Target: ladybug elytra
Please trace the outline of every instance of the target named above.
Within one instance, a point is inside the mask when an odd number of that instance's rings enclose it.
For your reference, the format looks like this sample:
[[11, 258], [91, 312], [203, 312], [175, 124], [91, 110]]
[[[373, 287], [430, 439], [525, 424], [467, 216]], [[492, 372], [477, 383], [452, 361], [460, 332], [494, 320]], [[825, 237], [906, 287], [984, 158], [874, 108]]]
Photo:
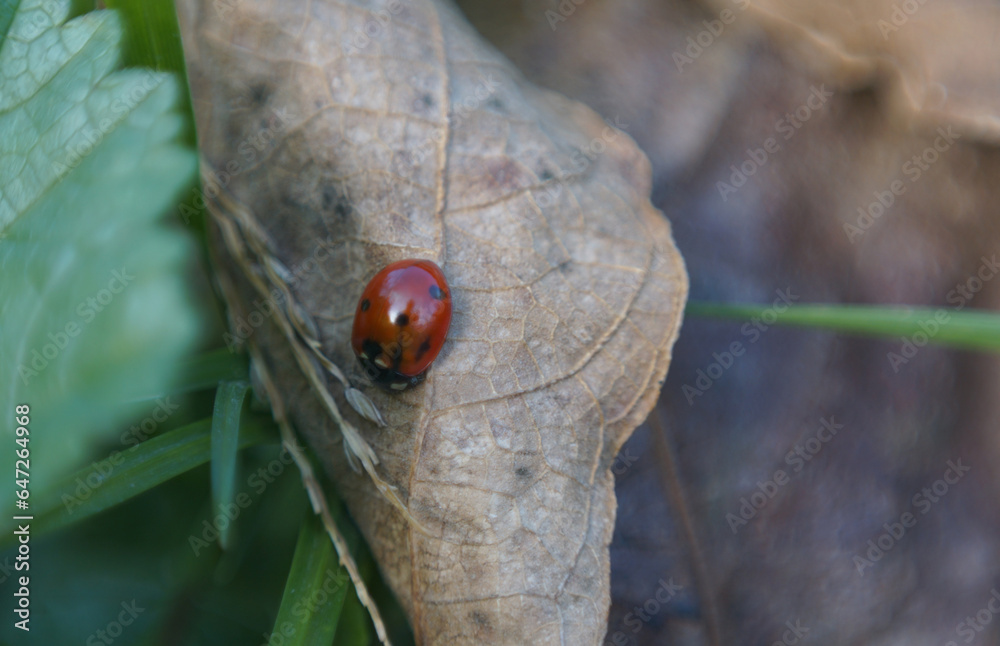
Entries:
[[385, 389], [402, 391], [421, 382], [427, 369], [441, 350], [450, 325], [452, 313], [451, 293], [441, 269], [430, 260], [407, 259], [390, 264], [377, 273], [366, 286], [357, 305], [351, 336], [352, 349], [373, 382]]

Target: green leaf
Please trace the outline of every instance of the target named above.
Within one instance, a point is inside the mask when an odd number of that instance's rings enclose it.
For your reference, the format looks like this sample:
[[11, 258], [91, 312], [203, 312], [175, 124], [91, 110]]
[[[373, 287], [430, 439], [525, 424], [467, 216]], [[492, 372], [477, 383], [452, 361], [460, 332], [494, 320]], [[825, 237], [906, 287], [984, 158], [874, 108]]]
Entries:
[[[142, 493], [181, 474], [207, 462], [210, 457], [210, 442], [211, 420], [205, 419], [164, 434], [125, 451], [112, 451], [107, 457], [63, 478], [51, 491], [36, 498], [32, 496], [32, 511], [35, 517], [33, 535], [80, 521]], [[276, 439], [273, 421], [262, 414], [247, 417], [239, 438], [239, 449]], [[10, 532], [5, 529], [0, 530], [0, 541], [9, 542]]]
[[[217, 391], [211, 427], [211, 480], [213, 508], [221, 512], [235, 507], [234, 499], [236, 482], [237, 458], [240, 434], [240, 424], [244, 401], [250, 385], [245, 381], [227, 381], [221, 383]], [[224, 549], [228, 549], [231, 524], [227, 523], [219, 529], [219, 545]]]
[[279, 638], [284, 646], [327, 646], [332, 643], [344, 603], [347, 590], [351, 587], [350, 579], [345, 569], [341, 567], [331, 541], [318, 517], [309, 514], [302, 524], [296, 549], [272, 635], [272, 642]]
[[[190, 238], [159, 220], [195, 181], [196, 153], [179, 143], [192, 126], [181, 104], [181, 86], [173, 75], [138, 69], [120, 70], [122, 25], [113, 11], [95, 11], [66, 22], [72, 6], [65, 0], [26, 0], [1, 4], [0, 27], [9, 19], [9, 28], [0, 34], [0, 263], [0, 362], [9, 378], [0, 382], [0, 419], [9, 420], [15, 404], [31, 404], [31, 495], [41, 494], [119, 430], [119, 423], [149, 411], [153, 404], [138, 400], [150, 393], [162, 393], [173, 380], [178, 359], [192, 348], [202, 324], [183, 271], [196, 259]], [[3, 424], [0, 471], [13, 473], [11, 424]], [[12, 500], [13, 478], [0, 479], [0, 500]]]
[[1, 45], [8, 32], [16, 11], [18, 3], [16, 0], [5, 0], [0, 3], [0, 43]]
[[[686, 309], [687, 315], [741, 320], [760, 319], [763, 324], [821, 328], [857, 335], [881, 337], [903, 337], [912, 341], [916, 334], [921, 341], [925, 336], [929, 343], [982, 351], [1000, 351], [1000, 313], [974, 310], [957, 311], [947, 308], [918, 308], [851, 305], [802, 305], [790, 306], [780, 314], [770, 306], [697, 302], [689, 302]], [[773, 322], [766, 317], [767, 312], [771, 314]]]

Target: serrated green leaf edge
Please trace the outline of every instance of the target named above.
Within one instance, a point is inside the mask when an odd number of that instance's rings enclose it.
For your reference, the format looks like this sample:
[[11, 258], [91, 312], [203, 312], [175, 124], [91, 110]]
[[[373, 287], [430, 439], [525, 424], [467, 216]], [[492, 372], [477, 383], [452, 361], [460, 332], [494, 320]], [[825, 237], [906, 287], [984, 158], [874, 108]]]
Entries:
[[[119, 70], [121, 23], [116, 13], [99, 10], [65, 22], [73, 8], [62, 0], [30, 0], [0, 3], [0, 154], [0, 263], [5, 269], [0, 288], [3, 311], [0, 361], [9, 369], [9, 380], [0, 384], [0, 406], [8, 411], [13, 403], [29, 403], [36, 412], [33, 447], [48, 457], [34, 464], [32, 486], [39, 493], [76, 465], [123, 420], [143, 407], [136, 398], [140, 390], [159, 391], [173, 378], [174, 360], [193, 345], [199, 327], [181, 271], [192, 255], [191, 241], [158, 221], [186, 182], [194, 181], [197, 161], [194, 151], [181, 145], [179, 135], [190, 126], [178, 109], [179, 83], [170, 75], [144, 70]], [[94, 325], [72, 305], [98, 295], [123, 263], [136, 277]], [[39, 353], [53, 349], [55, 357], [41, 363]], [[40, 373], [19, 373], [19, 369], [41, 365]], [[10, 491], [10, 482], [0, 486], [0, 494]]]

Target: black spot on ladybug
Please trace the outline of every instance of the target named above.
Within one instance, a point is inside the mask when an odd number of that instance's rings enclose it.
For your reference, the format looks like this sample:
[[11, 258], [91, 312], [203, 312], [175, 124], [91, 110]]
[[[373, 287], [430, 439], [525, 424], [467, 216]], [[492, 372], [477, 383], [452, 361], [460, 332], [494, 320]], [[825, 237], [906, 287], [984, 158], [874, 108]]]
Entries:
[[431, 343], [429, 339], [425, 339], [418, 348], [416, 355], [416, 360], [419, 361], [427, 351], [429, 351], [431, 347]]
[[402, 327], [406, 326], [409, 322], [408, 316], [404, 313], [400, 313], [395, 320], [395, 325]]
[[443, 300], [446, 296], [445, 291], [441, 290], [439, 286], [435, 285], [431, 285], [429, 289], [429, 295], [436, 300]]
[[515, 474], [519, 477], [523, 478], [527, 478], [531, 476], [531, 470], [528, 468], [523, 466], [519, 467], [515, 470]]
[[373, 360], [384, 352], [379, 343], [371, 339], [366, 339], [362, 345], [362, 350], [369, 358]]
[[367, 311], [370, 307], [370, 302], [368, 299], [364, 299], [361, 303], [361, 311]]

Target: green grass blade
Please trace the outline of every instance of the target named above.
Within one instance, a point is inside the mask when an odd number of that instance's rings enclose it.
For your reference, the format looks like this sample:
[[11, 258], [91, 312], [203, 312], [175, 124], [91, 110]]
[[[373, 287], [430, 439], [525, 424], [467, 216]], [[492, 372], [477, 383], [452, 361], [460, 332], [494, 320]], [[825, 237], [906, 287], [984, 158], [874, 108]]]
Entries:
[[[217, 391], [211, 427], [211, 481], [213, 509], [220, 511], [231, 508], [234, 504], [241, 416], [249, 385], [248, 381], [225, 381], [220, 384]], [[228, 549], [231, 524], [226, 524], [220, 528], [219, 537], [220, 546], [224, 549]]]
[[346, 570], [340, 566], [335, 550], [318, 517], [309, 514], [302, 524], [293, 560], [272, 635], [272, 640], [280, 639], [285, 646], [328, 646], [334, 639], [350, 580]]
[[1000, 312], [977, 310], [958, 311], [946, 308], [923, 308], [856, 305], [794, 305], [779, 313], [772, 306], [698, 302], [688, 302], [686, 313], [692, 316], [757, 321], [764, 325], [777, 325], [822, 328], [855, 335], [875, 337], [904, 338], [919, 345], [929, 343], [981, 351], [1000, 352]]
[[340, 622], [339, 630], [336, 636], [335, 646], [367, 646], [372, 643], [374, 638], [371, 621], [368, 612], [358, 598], [353, 588], [347, 596]]
[[199, 391], [217, 387], [220, 382], [227, 381], [245, 380], [249, 373], [249, 363], [246, 354], [233, 353], [223, 347], [194, 357], [181, 365], [180, 372], [176, 381], [176, 386], [171, 394], [176, 394]]
[[[208, 461], [210, 457], [210, 438], [211, 420], [205, 419], [169, 432], [124, 451], [113, 451], [109, 456], [65, 477], [50, 491], [40, 496], [26, 513], [34, 515], [33, 534], [47, 531], [81, 521], [144, 492]], [[273, 421], [263, 414], [246, 418], [239, 439], [239, 447], [243, 448], [275, 439]], [[7, 546], [12, 532], [0, 529], [0, 549]]]
[[162, 71], [184, 72], [184, 62], [178, 25], [173, 0], [105, 0], [105, 4], [110, 8], [120, 10], [126, 24], [128, 37], [124, 48], [128, 65], [146, 66]]

